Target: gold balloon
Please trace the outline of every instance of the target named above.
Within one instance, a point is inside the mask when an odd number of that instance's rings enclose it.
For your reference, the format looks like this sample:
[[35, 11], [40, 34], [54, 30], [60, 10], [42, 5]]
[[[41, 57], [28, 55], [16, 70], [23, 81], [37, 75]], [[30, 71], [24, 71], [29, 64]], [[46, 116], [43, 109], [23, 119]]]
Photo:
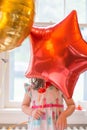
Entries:
[[34, 0], [0, 0], [0, 52], [7, 51], [15, 48], [21, 45], [22, 41], [29, 35], [34, 19], [34, 13], [35, 15], [34, 9], [35, 5], [34, 4]]

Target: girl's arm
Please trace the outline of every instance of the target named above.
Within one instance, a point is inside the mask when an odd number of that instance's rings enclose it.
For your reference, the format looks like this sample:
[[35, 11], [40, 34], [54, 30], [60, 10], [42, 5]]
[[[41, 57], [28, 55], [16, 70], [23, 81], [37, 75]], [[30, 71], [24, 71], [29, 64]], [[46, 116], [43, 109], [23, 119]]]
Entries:
[[26, 93], [23, 100], [22, 105], [22, 111], [26, 114], [33, 117], [33, 119], [38, 119], [44, 114], [42, 110], [38, 109], [34, 109], [30, 107], [30, 105], [31, 99], [27, 93]]
[[59, 130], [65, 130], [63, 129], [67, 127], [67, 117], [69, 116], [74, 112], [75, 108], [75, 104], [72, 98], [70, 99], [66, 99], [68, 98], [64, 97], [65, 101], [67, 105], [66, 111], [65, 109], [60, 115], [57, 121], [56, 125]]
[[31, 107], [30, 109], [30, 105], [31, 99], [27, 93], [25, 93], [24, 98], [22, 104], [22, 111], [26, 114], [30, 116], [32, 115], [32, 111], [33, 111]]
[[72, 98], [68, 99], [65, 97], [64, 98], [65, 102], [67, 106], [66, 110], [61, 113], [63, 114], [67, 117], [71, 115], [75, 110], [75, 104]]

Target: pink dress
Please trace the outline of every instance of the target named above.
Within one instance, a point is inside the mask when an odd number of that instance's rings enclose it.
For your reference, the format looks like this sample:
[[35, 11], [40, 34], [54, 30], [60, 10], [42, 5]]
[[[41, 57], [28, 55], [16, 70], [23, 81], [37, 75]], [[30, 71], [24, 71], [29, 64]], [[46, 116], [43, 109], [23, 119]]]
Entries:
[[31, 98], [31, 102], [30, 107], [34, 109], [40, 108], [41, 109], [44, 111], [44, 115], [39, 119], [37, 120], [33, 119], [30, 115], [28, 122], [28, 130], [57, 130], [56, 127], [56, 120], [58, 119], [59, 115], [63, 110], [63, 102], [62, 93], [57, 89], [53, 86], [48, 87], [45, 93], [41, 94], [40, 92], [39, 94], [37, 90], [32, 90], [29, 86], [25, 85], [25, 89], [27, 93], [28, 93], [30, 98]]

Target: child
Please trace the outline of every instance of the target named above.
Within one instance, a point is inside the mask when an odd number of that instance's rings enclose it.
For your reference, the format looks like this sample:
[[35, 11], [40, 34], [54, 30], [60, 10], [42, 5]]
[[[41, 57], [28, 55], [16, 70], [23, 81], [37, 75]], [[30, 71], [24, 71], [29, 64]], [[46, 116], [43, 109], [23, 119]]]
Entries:
[[[45, 83], [46, 82], [42, 79], [34, 78], [31, 79], [31, 86], [25, 85], [25, 88], [26, 92], [22, 103], [22, 111], [29, 116], [28, 129], [29, 130], [64, 130], [67, 126], [67, 117], [71, 115], [74, 111], [75, 109], [75, 105], [73, 99], [68, 99], [64, 96], [63, 95], [58, 89], [51, 84], [47, 82]], [[67, 109], [65, 110], [63, 110], [63, 97], [67, 105]]]

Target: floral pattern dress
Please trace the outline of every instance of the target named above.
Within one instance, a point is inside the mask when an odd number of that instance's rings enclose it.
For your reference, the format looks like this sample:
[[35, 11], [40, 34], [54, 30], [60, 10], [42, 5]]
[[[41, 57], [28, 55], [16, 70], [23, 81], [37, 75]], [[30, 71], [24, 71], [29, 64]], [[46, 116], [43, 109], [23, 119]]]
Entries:
[[42, 93], [38, 93], [38, 91], [36, 90], [31, 89], [28, 85], [25, 85], [26, 94], [27, 92], [28, 94], [31, 99], [30, 107], [34, 109], [40, 108], [41, 109], [44, 111], [44, 115], [40, 118], [37, 120], [33, 119], [30, 115], [28, 121], [28, 130], [56, 130], [56, 125], [55, 125], [58, 118], [60, 114], [63, 110], [63, 102], [62, 93], [57, 89], [53, 86], [49, 86], [46, 90], [46, 92]]

